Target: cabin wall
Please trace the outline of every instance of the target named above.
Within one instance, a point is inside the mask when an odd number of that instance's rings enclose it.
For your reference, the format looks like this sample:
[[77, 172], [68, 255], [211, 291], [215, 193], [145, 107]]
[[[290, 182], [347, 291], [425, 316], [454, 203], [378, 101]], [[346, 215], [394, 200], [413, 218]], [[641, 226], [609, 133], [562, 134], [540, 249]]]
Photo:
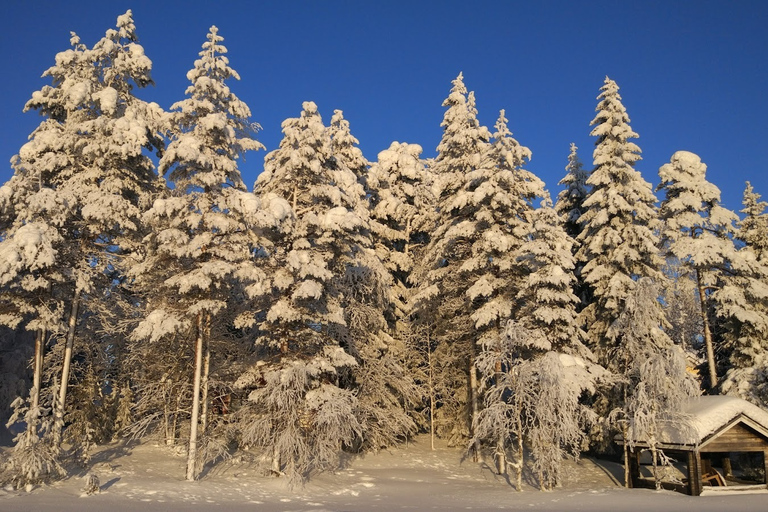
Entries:
[[700, 448], [700, 453], [723, 452], [764, 452], [768, 451], [768, 440], [753, 429], [741, 423], [737, 423], [727, 430], [715, 435], [715, 437]]

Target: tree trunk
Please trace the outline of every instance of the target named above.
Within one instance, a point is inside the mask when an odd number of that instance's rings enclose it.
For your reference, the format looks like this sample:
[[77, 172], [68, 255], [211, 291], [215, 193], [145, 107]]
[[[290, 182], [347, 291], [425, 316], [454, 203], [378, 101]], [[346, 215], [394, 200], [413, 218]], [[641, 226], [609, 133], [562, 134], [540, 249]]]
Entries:
[[436, 410], [435, 401], [434, 376], [433, 360], [430, 342], [430, 336], [429, 329], [427, 329], [427, 346], [426, 346], [428, 365], [428, 385], [429, 395], [430, 417], [430, 435], [431, 449], [435, 451], [435, 414]]
[[[470, 438], [474, 437], [474, 422], [477, 418], [479, 409], [478, 400], [478, 385], [477, 370], [475, 364], [475, 357], [474, 342], [472, 345], [471, 354], [469, 364], [469, 379], [470, 395], [471, 415], [469, 423], [470, 427]], [[479, 443], [476, 439], [473, 444], [473, 460], [477, 462], [482, 460]]]
[[[500, 475], [506, 474], [507, 461], [506, 456], [506, 448], [505, 441], [506, 433], [501, 433], [497, 441], [496, 453], [497, 461], [497, 473]], [[495, 374], [494, 379], [497, 386], [499, 385], [502, 369], [502, 365], [501, 360], [497, 360], [494, 368]]]
[[45, 343], [45, 338], [47, 337], [47, 333], [46, 329], [39, 329], [36, 334], [35, 345], [35, 349], [33, 369], [33, 390], [31, 398], [31, 405], [34, 409], [39, 407], [39, 401], [42, 378], [43, 362]]
[[209, 407], [208, 408], [209, 396], [209, 383], [210, 361], [211, 356], [208, 344], [206, 342], [203, 369], [202, 380], [201, 385], [202, 389], [201, 406], [202, 411], [201, 414], [201, 432], [205, 433], [207, 428]]
[[195, 369], [193, 387], [193, 401], [192, 405], [190, 435], [188, 453], [186, 477], [186, 481], [194, 481], [196, 476], [195, 465], [196, 467], [198, 429], [200, 402], [201, 379], [202, 369], [204, 335], [203, 320], [203, 313], [199, 313], [197, 319], [197, 333], [195, 347]]
[[700, 302], [704, 337], [709, 371], [710, 389], [714, 388], [718, 382], [712, 337], [704, 288], [698, 269], [696, 273], [697, 280], [697, 284]]
[[517, 449], [518, 459], [516, 462], [516, 487], [519, 492], [523, 492], [522, 481], [522, 477], [524, 466], [524, 450], [522, 422], [520, 418], [519, 411], [516, 417], [517, 439]]
[[624, 457], [624, 484], [625, 488], [631, 488], [630, 459], [630, 449], [628, 439], [628, 425], [625, 421], [622, 426], [623, 447]]
[[163, 410], [164, 408], [163, 415], [164, 432], [165, 444], [169, 446], [172, 445], [172, 439], [170, 433], [170, 421], [169, 400], [169, 396], [167, 392], [166, 383], [163, 383]]
[[31, 420], [27, 428], [27, 435], [30, 439], [37, 436], [37, 428], [39, 417], [39, 403], [42, 375], [43, 361], [45, 341], [47, 334], [45, 329], [38, 329], [36, 333], [35, 344], [35, 349], [33, 365], [33, 386], [30, 395], [30, 407], [34, 412], [34, 416]]
[[79, 304], [81, 291], [76, 288], [72, 300], [72, 304], [68, 324], [68, 329], [63, 360], [63, 364], [58, 399], [55, 405], [54, 426], [54, 440], [55, 448], [58, 452], [60, 448], [62, 432], [64, 425], [64, 413], [71, 363], [77, 321], [79, 310]]

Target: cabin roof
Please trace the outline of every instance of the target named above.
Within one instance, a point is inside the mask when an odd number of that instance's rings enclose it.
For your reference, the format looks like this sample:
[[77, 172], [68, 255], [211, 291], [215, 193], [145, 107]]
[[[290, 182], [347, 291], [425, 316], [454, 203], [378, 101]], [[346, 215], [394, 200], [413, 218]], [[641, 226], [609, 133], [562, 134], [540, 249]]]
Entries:
[[[665, 425], [659, 434], [660, 447], [672, 448], [689, 449], [705, 444], [714, 437], [740, 422], [750, 427], [768, 441], [768, 412], [743, 399], [731, 396], [713, 396], [698, 397], [686, 403], [681, 410], [684, 416], [683, 420]], [[647, 439], [636, 439], [635, 444], [642, 446], [647, 445]]]

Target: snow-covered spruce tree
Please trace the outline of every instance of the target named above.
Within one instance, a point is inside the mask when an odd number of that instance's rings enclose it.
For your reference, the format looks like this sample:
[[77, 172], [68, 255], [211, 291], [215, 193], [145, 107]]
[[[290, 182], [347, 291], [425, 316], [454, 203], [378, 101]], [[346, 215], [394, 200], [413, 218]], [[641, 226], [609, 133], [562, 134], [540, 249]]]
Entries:
[[629, 127], [629, 119], [614, 81], [607, 77], [598, 97], [597, 114], [591, 123], [594, 127], [590, 135], [598, 137], [593, 155], [595, 166], [586, 183], [591, 188], [584, 202], [585, 210], [581, 217], [583, 229], [577, 240], [580, 244], [576, 260], [583, 265], [581, 274], [590, 291], [592, 300], [580, 313], [580, 324], [586, 327], [589, 348], [596, 354], [598, 364], [607, 365], [614, 342], [605, 335], [609, 327], [624, 309], [624, 301], [632, 292], [638, 279], [643, 277], [660, 278], [660, 259], [658, 252], [656, 200], [651, 187], [633, 166], [640, 158], [640, 148], [630, 140], [639, 136]]
[[430, 222], [434, 217], [434, 198], [431, 192], [432, 176], [421, 157], [422, 149], [420, 145], [393, 142], [388, 149], [378, 153], [378, 159], [369, 170], [366, 183], [370, 196], [370, 214], [376, 241], [376, 251], [394, 279], [393, 299], [395, 300], [397, 321], [406, 322], [412, 313], [409, 294], [412, 284], [410, 277], [424, 247], [429, 239]]
[[753, 189], [748, 182], [743, 197], [743, 220], [739, 222], [736, 237], [745, 244], [737, 253], [750, 264], [739, 272], [724, 279], [723, 289], [715, 295], [719, 302], [729, 305], [718, 313], [728, 328], [724, 337], [729, 349], [729, 368], [721, 387], [724, 393], [737, 395], [763, 407], [768, 407], [768, 331], [766, 322], [768, 318], [768, 290], [765, 285], [768, 281], [768, 216], [764, 211], [767, 205]]
[[743, 219], [737, 222], [738, 228], [736, 234], [737, 238], [750, 248], [760, 262], [764, 262], [768, 261], [768, 213], [765, 211], [768, 206], [768, 202], [761, 200], [761, 195], [755, 191], [750, 182], [747, 182], [743, 195], [742, 203], [743, 207], [740, 211], [743, 215]]
[[425, 328], [414, 324], [413, 306], [411, 298], [415, 290], [412, 275], [421, 260], [421, 254], [429, 239], [429, 232], [434, 214], [434, 199], [431, 192], [431, 175], [421, 157], [422, 149], [419, 145], [393, 142], [388, 149], [379, 153], [378, 159], [371, 167], [367, 175], [366, 186], [369, 199], [372, 232], [374, 237], [376, 253], [394, 279], [389, 294], [393, 309], [394, 337], [406, 345], [402, 355], [409, 374], [420, 384], [425, 403], [430, 412], [426, 414], [434, 447], [434, 411], [436, 406], [435, 387], [435, 376], [430, 339]]
[[174, 190], [156, 201], [142, 219], [153, 229], [144, 240], [147, 255], [132, 269], [134, 281], [144, 291], [148, 314], [133, 333], [134, 339], [161, 342], [167, 337], [185, 336], [181, 346], [194, 354], [189, 439], [186, 480], [195, 480], [198, 470], [198, 430], [201, 413], [201, 394], [206, 397], [211, 356], [216, 350], [216, 340], [211, 337], [223, 322], [232, 324], [231, 309], [237, 309], [238, 292], [257, 297], [266, 287], [267, 276], [255, 263], [253, 253], [266, 243], [258, 234], [258, 226], [268, 221], [258, 199], [246, 190], [236, 162], [245, 151], [264, 148], [254, 137], [256, 126], [249, 121], [251, 111], [227, 86], [226, 81], [240, 76], [230, 67], [218, 28], [212, 25], [192, 70], [186, 75], [192, 83], [186, 90], [187, 98], [171, 106], [171, 141], [159, 164], [159, 172], [168, 174]]
[[[514, 465], [519, 486], [523, 467], [523, 440], [527, 441], [532, 457], [532, 465], [542, 491], [562, 483], [562, 461], [567, 456], [578, 457], [584, 437], [584, 426], [590, 415], [589, 410], [579, 401], [583, 392], [595, 392], [595, 382], [604, 374], [600, 367], [591, 363], [591, 354], [583, 344], [585, 335], [576, 322], [576, 305], [578, 301], [572, 291], [574, 265], [570, 239], [565, 232], [545, 193], [541, 190], [544, 201], [539, 208], [526, 211], [518, 230], [522, 243], [516, 251], [520, 280], [514, 287], [519, 290], [514, 299], [514, 311], [502, 338], [482, 339], [482, 352], [478, 357], [478, 366], [489, 388], [485, 398], [485, 408], [480, 412], [476, 434], [486, 436], [499, 428], [504, 435], [496, 444], [498, 463], [505, 460], [505, 445], [509, 440], [517, 443]], [[493, 357], [499, 357], [499, 362], [492, 366]]]
[[349, 125], [340, 110], [335, 110], [329, 127], [331, 176], [337, 187], [348, 192], [349, 198], [357, 200], [356, 211], [367, 227], [367, 236], [363, 238], [353, 260], [346, 265], [344, 275], [334, 280], [343, 298], [344, 324], [337, 327], [335, 336], [351, 355], [356, 358], [358, 365], [351, 369], [352, 386], [358, 398], [358, 415], [362, 429], [362, 438], [358, 449], [375, 450], [392, 445], [415, 432], [417, 426], [409, 414], [418, 392], [412, 378], [403, 366], [406, 349], [402, 339], [394, 333], [391, 326], [395, 323], [391, 276], [376, 250], [373, 234], [378, 223], [370, 217], [370, 205], [365, 188], [368, 163], [357, 146], [358, 140], [351, 134]]
[[587, 181], [589, 173], [583, 169], [583, 165], [578, 156], [576, 144], [571, 143], [567, 166], [565, 167], [566, 175], [560, 180], [559, 185], [566, 187], [558, 195], [554, 210], [563, 218], [565, 232], [572, 238], [577, 239], [582, 230], [581, 216], [585, 210], [584, 202], [588, 194], [588, 188]]
[[[495, 225], [495, 218], [484, 219], [486, 224], [479, 232], [472, 214], [479, 208], [467, 202], [473, 192], [464, 189], [471, 186], [468, 175], [480, 171], [490, 137], [489, 131], [478, 123], [473, 92], [468, 94], [462, 77], [460, 73], [442, 106], [447, 107], [442, 124], [443, 136], [437, 148], [438, 154], [431, 168], [435, 176], [433, 191], [437, 201], [438, 213], [430, 245], [426, 249], [419, 275], [418, 316], [434, 326], [430, 337], [438, 342], [434, 354], [439, 372], [439, 400], [442, 404], [433, 420], [437, 422], [439, 435], [447, 436], [452, 443], [461, 444], [471, 435], [471, 425], [479, 405], [477, 372], [474, 365], [477, 338], [471, 317], [473, 297], [467, 295], [468, 290], [474, 283], [476, 274], [482, 270], [470, 269], [463, 277], [456, 274], [468, 260], [474, 261], [473, 245], [483, 243], [482, 231]], [[492, 202], [482, 188], [478, 193], [478, 202]], [[492, 324], [490, 310], [481, 325]], [[480, 300], [485, 302], [484, 295], [479, 295]]]
[[[246, 405], [240, 412], [241, 444], [261, 448], [275, 474], [285, 474], [292, 480], [306, 478], [311, 471], [336, 466], [342, 445], [351, 446], [360, 439], [362, 426], [357, 415], [358, 399], [346, 381], [358, 363], [339, 339], [338, 334], [346, 329], [344, 296], [338, 282], [355, 262], [369, 235], [363, 214], [362, 188], [355, 179], [339, 180], [335, 174], [351, 170], [337, 167], [331, 156], [329, 135], [313, 102], [304, 102], [301, 116], [283, 121], [283, 139], [278, 148], [266, 156], [264, 170], [254, 186], [256, 194], [273, 202], [281, 201], [290, 217], [290, 224], [275, 236], [274, 245], [266, 259], [267, 273], [273, 277], [270, 303], [264, 315], [258, 317], [261, 336], [257, 340], [262, 361], [238, 380], [238, 386], [250, 391]], [[348, 183], [354, 184], [351, 189], [341, 187]]]
[[[34, 93], [24, 110], [37, 110], [45, 119], [13, 160], [17, 176], [26, 175], [35, 186], [22, 204], [31, 205], [36, 216], [46, 219], [46, 226], [55, 228], [59, 242], [49, 280], [24, 273], [26, 282], [36, 281], [50, 299], [47, 305], [56, 321], [56, 335], [64, 340], [52, 348], [53, 363], [61, 372], [54, 387], [57, 395], [52, 402], [56, 418], [50, 430], [52, 450], [58, 453], [67, 409], [67, 391], [70, 384], [71, 362], [77, 339], [90, 345], [101, 342], [101, 353], [110, 351], [115, 343], [103, 337], [77, 337], [78, 320], [89, 307], [89, 301], [100, 297], [111, 284], [111, 274], [120, 263], [122, 255], [133, 248], [139, 213], [156, 187], [153, 163], [142, 151], [163, 146], [157, 137], [160, 108], [138, 100], [132, 93], [133, 87], [149, 85], [151, 64], [137, 41], [130, 11], [118, 18], [117, 29], [110, 31], [90, 50], [73, 34], [71, 41], [73, 49], [57, 54], [56, 64], [44, 73], [52, 78], [52, 84]], [[77, 429], [68, 429], [75, 452], [83, 439], [76, 438]], [[34, 229], [38, 222], [31, 217], [21, 221], [25, 230]], [[47, 233], [32, 238], [41, 241], [53, 239], [48, 228]], [[32, 324], [33, 328], [53, 329], [52, 325]]]
[[[578, 157], [576, 144], [571, 143], [566, 170], [566, 176], [558, 183], [566, 188], [558, 194], [555, 209], [563, 220], [565, 232], [574, 240], [572, 251], [575, 255], [580, 245], [576, 241], [581, 233], [583, 227], [581, 217], [585, 210], [584, 204], [589, 188], [586, 182], [589, 175], [583, 168], [582, 163]], [[582, 264], [577, 264], [574, 273], [577, 280], [574, 286], [574, 292], [581, 302], [578, 306], [579, 310], [590, 301], [588, 294], [589, 288], [584, 284], [581, 274]]]
[[625, 485], [629, 486], [630, 450], [639, 441], [647, 442], [651, 451], [656, 489], [660, 488], [662, 475], [658, 467], [659, 461], [667, 465], [670, 461], [659, 448], [662, 428], [671, 424], [685, 430], [687, 418], [680, 412], [682, 404], [699, 394], [698, 385], [692, 375], [686, 371], [686, 361], [682, 349], [674, 344], [665, 331], [668, 325], [659, 299], [659, 287], [649, 278], [641, 278], [632, 292], [624, 301], [624, 308], [617, 319], [609, 328], [607, 336], [614, 342], [607, 369], [621, 379], [611, 392], [618, 395], [612, 402], [620, 404], [611, 414], [621, 426], [624, 448]]
[[564, 230], [559, 217], [547, 198], [540, 207], [531, 213], [528, 233], [525, 237], [518, 259], [522, 264], [526, 277], [516, 297], [519, 305], [515, 315], [519, 323], [530, 331], [537, 331], [550, 346], [534, 345], [528, 348], [526, 364], [533, 366], [534, 386], [538, 398], [527, 411], [532, 420], [527, 433], [533, 464], [541, 489], [550, 489], [562, 483], [562, 461], [567, 456], [578, 458], [585, 439], [585, 428], [590, 420], [591, 411], [579, 401], [583, 393], [596, 393], [596, 383], [604, 374], [600, 366], [593, 364], [593, 356], [584, 344], [587, 335], [578, 327], [576, 310], [579, 301], [572, 291], [575, 281], [571, 239]]
[[[341, 173], [340, 177], [345, 177], [350, 178], [354, 176], [360, 185], [366, 187], [366, 176], [369, 163], [363, 155], [361, 150], [357, 147], [359, 143], [358, 139], [351, 134], [349, 122], [344, 118], [342, 110], [335, 110], [328, 128], [328, 133], [330, 140], [330, 147], [331, 157], [337, 168], [342, 168], [352, 172], [351, 176], [346, 172]], [[340, 184], [345, 187], [350, 188], [352, 184]]]
[[[707, 388], [714, 388], [719, 380], [718, 365], [712, 322], [712, 311], [719, 317], [736, 317], [737, 322], [748, 321], [759, 331], [767, 330], [766, 317], [750, 319], [758, 312], [749, 304], [757, 297], [746, 298], [746, 294], [757, 293], [758, 298], [767, 291], [759, 282], [753, 282], [760, 271], [753, 257], [743, 258], [747, 253], [739, 254], [734, 245], [736, 214], [720, 205], [720, 192], [718, 188], [706, 180], [706, 166], [696, 154], [679, 150], [672, 157], [670, 162], [659, 169], [660, 183], [657, 190], [664, 191], [665, 197], [661, 204], [659, 214], [664, 223], [662, 241], [665, 252], [682, 263], [692, 279], [696, 282], [708, 371]], [[726, 278], [734, 284], [724, 289]], [[740, 286], [748, 286], [746, 290], [740, 290]], [[743, 280], [737, 286], [734, 280]]]

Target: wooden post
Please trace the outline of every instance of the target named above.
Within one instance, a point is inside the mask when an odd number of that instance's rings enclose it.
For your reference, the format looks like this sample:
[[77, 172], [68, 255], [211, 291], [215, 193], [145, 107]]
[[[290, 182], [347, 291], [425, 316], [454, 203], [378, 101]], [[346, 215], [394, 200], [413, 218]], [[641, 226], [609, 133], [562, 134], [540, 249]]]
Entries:
[[639, 481], [640, 477], [640, 466], [639, 462], [640, 454], [639, 449], [635, 448], [629, 452], [629, 473], [628, 488], [636, 488], [640, 487]]
[[766, 484], [766, 488], [768, 488], [768, 450], [764, 450], [764, 454], [763, 452], [764, 458], [764, 469], [765, 467], [764, 476], [764, 483]]
[[701, 461], [699, 451], [688, 451], [688, 493], [692, 496], [700, 496], [702, 491], [701, 472]]
[[731, 461], [730, 457], [730, 453], [722, 457], [724, 458], [722, 459], [723, 475], [724, 478], [731, 477], [733, 476]]

